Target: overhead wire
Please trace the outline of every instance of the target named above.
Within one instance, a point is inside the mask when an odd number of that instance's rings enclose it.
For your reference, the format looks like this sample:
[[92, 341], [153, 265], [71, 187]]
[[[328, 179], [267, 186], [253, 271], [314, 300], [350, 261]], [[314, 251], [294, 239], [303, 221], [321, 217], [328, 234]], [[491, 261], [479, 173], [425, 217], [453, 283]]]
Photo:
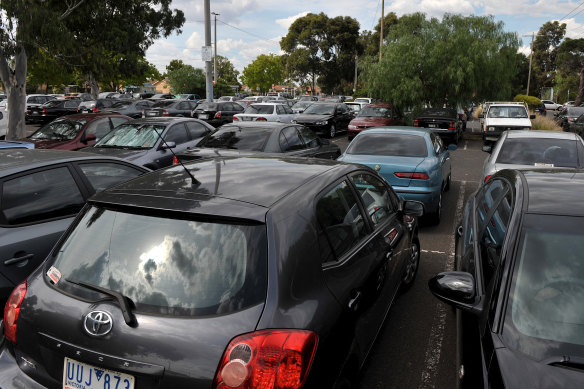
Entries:
[[[558, 21], [560, 22], [566, 19], [575, 11], [579, 8], [583, 6], [584, 5], [584, 1], [582, 1], [578, 6], [573, 9], [561, 19]], [[578, 14], [582, 12], [584, 11], [584, 10], [582, 11], [581, 10]], [[577, 15], [577, 14], [573, 15], [573, 16]]]

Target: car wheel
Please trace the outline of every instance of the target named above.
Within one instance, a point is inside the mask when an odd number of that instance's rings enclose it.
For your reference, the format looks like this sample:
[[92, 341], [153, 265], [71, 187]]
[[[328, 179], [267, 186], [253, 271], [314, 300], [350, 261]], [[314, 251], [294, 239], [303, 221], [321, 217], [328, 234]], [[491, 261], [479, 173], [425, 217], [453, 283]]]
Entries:
[[450, 172], [447, 178], [446, 184], [444, 188], [444, 191], [448, 191], [450, 190], [451, 182], [451, 174]]
[[418, 239], [414, 238], [411, 243], [410, 248], [410, 254], [407, 260], [406, 265], [402, 279], [402, 292], [410, 288], [416, 276], [419, 265], [420, 255], [420, 245]]
[[437, 210], [433, 213], [429, 215], [430, 222], [434, 225], [438, 225], [440, 222], [441, 217], [442, 199], [442, 191], [439, 196], [437, 208]]
[[336, 133], [336, 128], [334, 124], [331, 124], [329, 130], [329, 134], [328, 134], [331, 139], [335, 137]]

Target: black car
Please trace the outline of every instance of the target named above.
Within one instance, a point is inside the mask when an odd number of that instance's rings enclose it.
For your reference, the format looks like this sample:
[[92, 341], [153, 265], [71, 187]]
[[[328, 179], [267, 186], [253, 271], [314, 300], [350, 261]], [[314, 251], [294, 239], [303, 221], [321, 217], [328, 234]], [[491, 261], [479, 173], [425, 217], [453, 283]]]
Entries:
[[0, 150], [0, 214], [0, 304], [3, 306], [14, 287], [21, 282], [42, 262], [88, 198], [95, 193], [110, 186], [140, 175], [150, 170], [116, 158], [103, 157], [69, 151], [13, 149]]
[[101, 111], [106, 108], [110, 108], [118, 100], [109, 98], [99, 98], [95, 100], [83, 101], [79, 104], [78, 109], [78, 113], [97, 113]]
[[55, 99], [37, 107], [32, 107], [26, 111], [29, 122], [43, 123], [47, 123], [57, 118], [65, 115], [76, 114], [81, 100], [77, 99]]
[[570, 127], [584, 112], [584, 107], [569, 106], [562, 109], [555, 114], [555, 121], [561, 126], [564, 131], [570, 131]]
[[204, 158], [212, 158], [218, 155], [225, 156], [250, 155], [261, 153], [273, 153], [287, 156], [312, 157], [335, 159], [341, 154], [339, 146], [324, 139], [319, 138], [309, 129], [303, 126], [287, 123], [265, 122], [244, 122], [228, 124], [221, 127], [215, 132], [209, 135], [199, 142], [195, 148], [176, 155], [182, 161]]
[[170, 100], [161, 100], [157, 101], [150, 107], [143, 110], [144, 117], [168, 116], [175, 117], [191, 117], [191, 111], [195, 109], [198, 104], [198, 102], [190, 100], [184, 100], [172, 99]]
[[233, 122], [233, 114], [241, 113], [245, 110], [241, 105], [235, 102], [225, 101], [209, 102], [205, 101], [198, 104], [195, 109], [191, 113], [191, 117], [203, 120], [214, 127], [218, 127], [225, 124]]
[[92, 146], [80, 150], [80, 151], [104, 155], [119, 157], [154, 170], [171, 165], [175, 154], [193, 148], [207, 135], [214, 131], [213, 127], [202, 121], [190, 118], [179, 118], [158, 117], [152, 118], [135, 119], [119, 125]]
[[420, 253], [416, 216], [422, 212], [421, 203], [400, 201], [389, 185], [369, 167], [317, 159], [250, 157], [207, 160], [157, 171], [93, 196], [47, 260], [13, 292], [5, 311], [6, 342], [0, 350], [3, 389], [44, 386], [48, 387], [121, 388], [345, 388], [356, 378], [401, 285], [404, 290], [414, 282]]
[[161, 93], [157, 94], [154, 94], [150, 97], [148, 99], [155, 101], [167, 99], [173, 99], [174, 97], [174, 95], [170, 93]]
[[35, 122], [30, 116], [30, 113], [33, 108], [39, 107], [49, 101], [57, 99], [55, 97], [50, 95], [35, 94], [31, 95], [26, 95], [26, 101], [25, 122], [26, 124]]
[[315, 103], [307, 107], [302, 113], [297, 115], [293, 121], [295, 123], [301, 124], [308, 127], [317, 134], [321, 134], [333, 138], [339, 132], [347, 132], [349, 122], [354, 118], [354, 113], [350, 110], [346, 104], [342, 103], [315, 102]]
[[149, 108], [155, 103], [148, 100], [134, 100], [126, 99], [116, 101], [108, 108], [101, 109], [101, 112], [108, 113], [117, 113], [134, 118], [139, 118], [143, 117], [144, 110]]
[[431, 129], [436, 134], [446, 141], [447, 141], [457, 144], [462, 137], [464, 128], [466, 124], [458, 113], [456, 109], [446, 108], [426, 108], [414, 121], [414, 127], [422, 127]]
[[584, 262], [581, 257], [584, 250], [584, 210], [581, 205], [584, 198], [584, 172], [571, 170], [525, 171], [503, 170], [493, 176], [467, 202], [462, 223], [458, 230], [456, 242], [455, 271], [440, 273], [429, 281], [430, 290], [436, 297], [458, 309], [460, 346], [457, 368], [465, 388], [581, 388], [584, 384], [584, 304]]

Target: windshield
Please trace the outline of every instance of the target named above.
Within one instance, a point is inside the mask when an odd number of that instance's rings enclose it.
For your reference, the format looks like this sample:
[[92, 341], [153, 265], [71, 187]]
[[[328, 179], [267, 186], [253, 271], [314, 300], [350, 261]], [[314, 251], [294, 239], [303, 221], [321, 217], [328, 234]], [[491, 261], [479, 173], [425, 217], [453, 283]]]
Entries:
[[145, 124], [137, 123], [136, 124], [126, 123], [118, 126], [106, 135], [93, 146], [99, 148], [115, 147], [144, 149], [148, 149], [154, 147], [157, 143], [165, 128], [164, 125]]
[[363, 108], [362, 108], [357, 116], [360, 117], [391, 117], [391, 108], [385, 107], [379, 107], [367, 106]]
[[153, 106], [152, 104], [152, 108], [163, 108], [168, 107], [177, 103], [176, 101], [170, 101], [166, 100], [168, 101], [162, 101], [156, 102]]
[[95, 299], [98, 293], [73, 285], [65, 280], [79, 281], [118, 292], [130, 298], [136, 305], [136, 310], [169, 315], [205, 315], [229, 313], [262, 302], [265, 298], [266, 288], [267, 248], [265, 225], [246, 225], [173, 219], [166, 217], [156, 217], [91, 207], [83, 215], [77, 226], [70, 234], [60, 248], [52, 265], [63, 274], [57, 286], [82, 297]]
[[261, 105], [253, 104], [246, 108], [244, 112], [246, 114], [273, 114], [274, 112], [274, 107], [276, 106], [270, 105]]
[[114, 103], [113, 103], [111, 107], [112, 108], [124, 108], [129, 107], [132, 103], [132, 101], [118, 101]]
[[36, 132], [29, 137], [32, 139], [66, 141], [75, 139], [77, 135], [82, 129], [86, 122], [85, 120], [79, 120], [75, 121], [67, 120], [55, 120], [36, 131]]
[[198, 145], [198, 147], [213, 148], [224, 148], [242, 150], [263, 151], [266, 144], [272, 132], [272, 129], [246, 127], [244, 131], [235, 126], [230, 126], [225, 128], [221, 128], [216, 132], [208, 137], [203, 139]]
[[524, 106], [491, 106], [488, 111], [487, 118], [528, 118], [527, 112]]
[[496, 163], [540, 166], [553, 167], [566, 167], [575, 168], [579, 166], [577, 146], [577, 141], [566, 139], [542, 138], [508, 139], [505, 140], [497, 157]]
[[425, 139], [421, 136], [405, 134], [393, 134], [387, 133], [383, 134], [375, 133], [362, 133], [352, 141], [346, 151], [347, 154], [362, 155], [396, 156], [405, 157], [427, 157], [428, 153]]
[[335, 104], [312, 104], [304, 110], [304, 113], [307, 114], [326, 115], [330, 115], [334, 114], [335, 110]]
[[576, 355], [582, 357], [584, 353], [584, 278], [584, 263], [582, 256], [584, 249], [584, 217], [527, 214], [524, 219], [524, 225], [520, 240], [511, 289], [508, 299], [503, 335], [511, 346], [526, 354], [541, 360], [549, 356]]

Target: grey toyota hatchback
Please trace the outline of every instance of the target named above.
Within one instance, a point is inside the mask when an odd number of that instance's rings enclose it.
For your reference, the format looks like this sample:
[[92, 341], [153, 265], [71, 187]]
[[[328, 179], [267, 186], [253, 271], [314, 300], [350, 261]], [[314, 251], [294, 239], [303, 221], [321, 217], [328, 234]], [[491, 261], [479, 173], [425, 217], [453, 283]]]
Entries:
[[357, 375], [400, 288], [407, 289], [415, 279], [420, 254], [417, 221], [423, 206], [418, 202], [400, 201], [391, 188], [371, 168], [320, 159], [222, 158], [180, 165], [150, 173], [93, 196], [42, 266], [14, 290], [4, 311], [5, 343], [0, 350], [1, 388], [34, 388], [254, 388], [347, 387]]

